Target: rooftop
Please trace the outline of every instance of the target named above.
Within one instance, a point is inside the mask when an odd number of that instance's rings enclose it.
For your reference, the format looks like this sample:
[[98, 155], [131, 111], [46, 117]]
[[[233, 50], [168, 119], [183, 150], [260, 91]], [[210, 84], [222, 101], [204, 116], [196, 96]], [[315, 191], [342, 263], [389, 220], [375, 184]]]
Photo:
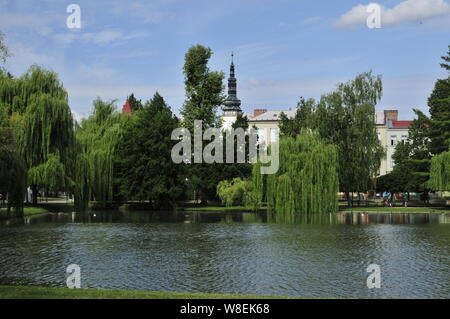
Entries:
[[249, 122], [268, 121], [279, 121], [281, 118], [281, 113], [285, 113], [289, 118], [293, 118], [294, 117], [296, 113], [296, 109], [291, 109], [289, 110], [256, 110], [259, 112], [252, 114], [246, 114], [249, 120]]
[[397, 129], [407, 129], [412, 125], [413, 121], [411, 120], [406, 120], [398, 121], [392, 120], [394, 121], [388, 121], [388, 128]]

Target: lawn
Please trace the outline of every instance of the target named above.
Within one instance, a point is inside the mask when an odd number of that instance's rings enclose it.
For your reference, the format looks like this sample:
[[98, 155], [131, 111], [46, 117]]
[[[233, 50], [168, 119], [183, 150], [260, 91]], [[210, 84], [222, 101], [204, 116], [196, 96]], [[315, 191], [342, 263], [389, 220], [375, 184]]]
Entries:
[[[24, 207], [23, 210], [23, 216], [28, 217], [46, 213], [50, 212], [47, 209], [39, 207]], [[7, 213], [5, 208], [1, 209], [0, 210], [0, 218], [10, 218], [16, 215], [15, 214], [13, 208], [9, 215]]]
[[[364, 206], [356, 206], [349, 208], [345, 206], [341, 206], [338, 211], [344, 212], [348, 211], [361, 212], [380, 212], [419, 213], [437, 213], [446, 212], [450, 213], [450, 207], [397, 207], [371, 206], [368, 207]], [[237, 206], [230, 207], [218, 206], [203, 206], [199, 207], [194, 207], [184, 208], [184, 210], [189, 211], [217, 212], [221, 212], [226, 211], [253, 212], [253, 209], [251, 207]], [[263, 212], [267, 211], [266, 206], [258, 210]]]
[[[215, 211], [220, 212], [227, 211], [252, 212], [255, 210], [254, 209], [250, 207], [240, 206], [224, 207], [226, 206], [200, 206], [198, 207], [191, 207], [183, 208], [183, 210], [188, 211], [208, 211], [210, 212]], [[266, 211], [266, 207], [261, 207], [263, 208], [258, 209], [258, 211]]]
[[47, 209], [38, 207], [24, 207], [24, 216], [30, 216], [47, 213], [50, 212]]
[[450, 208], [440, 207], [383, 207], [385, 206], [375, 207], [355, 206], [350, 208], [346, 207], [340, 207], [341, 212], [353, 211], [358, 212], [390, 212], [395, 213], [393, 212], [404, 213], [439, 213], [446, 212], [450, 213]]
[[127, 290], [112, 290], [85, 288], [77, 289], [31, 286], [0, 286], [0, 299], [258, 299], [283, 298], [277, 297], [254, 295], [220, 294], [196, 293], [162, 292], [139, 291]]

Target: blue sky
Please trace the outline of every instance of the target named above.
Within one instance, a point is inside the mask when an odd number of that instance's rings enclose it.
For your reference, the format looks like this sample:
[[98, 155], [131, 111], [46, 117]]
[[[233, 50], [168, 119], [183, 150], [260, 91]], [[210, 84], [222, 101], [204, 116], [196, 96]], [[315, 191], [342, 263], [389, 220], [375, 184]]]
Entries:
[[[0, 0], [0, 29], [6, 36], [6, 43], [13, 55], [6, 64], [7, 69], [18, 76], [34, 63], [57, 72], [69, 93], [70, 105], [77, 117], [88, 115], [92, 107], [92, 101], [97, 95], [103, 99], [118, 99], [118, 107], [122, 106], [127, 95], [133, 92], [142, 100], [146, 100], [159, 90], [176, 114], [184, 99], [182, 67], [185, 53], [190, 46], [200, 44], [211, 47], [214, 53], [210, 63], [210, 69], [228, 72], [231, 51], [235, 52], [238, 93], [244, 111], [249, 112], [255, 108], [286, 109], [295, 107], [300, 96], [317, 98], [333, 89], [337, 83], [351, 79], [359, 73], [370, 70], [383, 76], [384, 95], [377, 109], [400, 109], [400, 119], [412, 118], [412, 107], [427, 111], [427, 100], [436, 79], [448, 75], [439, 66], [440, 56], [445, 54], [450, 43], [450, 0], [394, 0], [380, 1], [382, 28], [370, 30], [366, 25], [367, 14], [364, 6], [371, 1], [287, 0], [204, 0], [101, 1]], [[81, 29], [70, 29], [66, 27], [67, 7], [72, 2], [81, 7]]]

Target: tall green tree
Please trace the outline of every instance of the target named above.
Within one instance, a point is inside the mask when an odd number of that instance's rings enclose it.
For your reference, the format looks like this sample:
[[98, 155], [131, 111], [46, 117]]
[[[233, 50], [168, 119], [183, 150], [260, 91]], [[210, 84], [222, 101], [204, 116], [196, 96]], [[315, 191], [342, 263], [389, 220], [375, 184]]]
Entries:
[[339, 84], [337, 89], [333, 92], [322, 96], [319, 102], [301, 99], [295, 118], [289, 120], [284, 114], [280, 127], [280, 133], [284, 136], [296, 136], [303, 128], [309, 128], [317, 131], [327, 142], [337, 146], [339, 155], [339, 176], [340, 190], [346, 193], [349, 200], [349, 205], [352, 205], [349, 193], [354, 192], [367, 191], [372, 187], [370, 179], [377, 175], [381, 160], [385, 154], [377, 136], [375, 121], [375, 106], [382, 94], [382, 82], [380, 76], [373, 76], [371, 72], [359, 74], [354, 80]]
[[8, 48], [5, 43], [5, 39], [4, 35], [0, 30], [0, 61], [3, 63], [5, 63], [7, 58], [8, 58], [9, 54], [9, 52]]
[[212, 49], [199, 45], [195, 45], [188, 50], [185, 56], [185, 62], [183, 70], [186, 95], [186, 99], [180, 111], [183, 118], [183, 126], [193, 131], [194, 124], [194, 120], [202, 120], [205, 128], [217, 126], [218, 120], [216, 113], [218, 107], [223, 104], [224, 98], [224, 88], [223, 84], [224, 72], [210, 71], [208, 63], [212, 55]]
[[440, 154], [440, 155], [434, 157], [431, 161], [431, 167], [430, 174], [429, 187], [434, 190], [441, 191], [450, 191], [450, 151], [449, 151]]
[[174, 115], [160, 94], [156, 93], [150, 101], [146, 102], [142, 110], [134, 115], [132, 119], [125, 124], [123, 137], [117, 147], [117, 167], [120, 192], [125, 199], [148, 200], [155, 207], [163, 207], [167, 206], [176, 207], [176, 200], [183, 194], [184, 186], [184, 165], [176, 165], [171, 158], [171, 150], [176, 142], [171, 140], [171, 134], [174, 129], [180, 126], [179, 120]]
[[441, 57], [444, 62], [440, 64], [442, 68], [446, 69], [446, 70], [450, 71], [450, 46], [450, 44], [448, 48], [449, 50], [447, 53], [447, 56], [443, 56]]
[[101, 205], [105, 207], [111, 204], [114, 200], [114, 194], [118, 192], [114, 190], [115, 164], [117, 146], [122, 137], [123, 131], [123, 127], [129, 119], [129, 114], [121, 114], [116, 111], [116, 106], [115, 101], [106, 102], [99, 99], [95, 99], [93, 113], [87, 119], [83, 119], [76, 130], [76, 144], [77, 154], [75, 166], [74, 189], [76, 207], [80, 210], [86, 210], [89, 200], [95, 200]]
[[[68, 96], [56, 73], [41, 68], [33, 65], [24, 75], [17, 79], [8, 74], [0, 75], [0, 102], [8, 115], [18, 124], [15, 133], [17, 150], [31, 178], [29, 182], [33, 190], [33, 203], [37, 203], [37, 196], [38, 188], [50, 186], [59, 190], [64, 190], [69, 182], [65, 172], [69, 170], [70, 164], [73, 159], [72, 152], [74, 139], [72, 114], [68, 104]], [[57, 160], [64, 168], [62, 177], [58, 178], [59, 186], [54, 185], [55, 179], [48, 179], [51, 174], [37, 174], [37, 170], [42, 172], [44, 168], [50, 168], [49, 159], [54, 164]]]
[[128, 97], [127, 96], [127, 100], [130, 104], [132, 112], [135, 112], [141, 110], [143, 107], [142, 101], [137, 99], [136, 98], [133, 93]]
[[[445, 79], [438, 79], [435, 84], [433, 91], [428, 99], [428, 103], [430, 115], [430, 120], [429, 135], [431, 142], [430, 150], [432, 154], [436, 155], [441, 153], [447, 151], [450, 146], [450, 76]], [[446, 63], [442, 63], [441, 66], [450, 72], [450, 66]], [[441, 57], [445, 62], [450, 62], [450, 50], [447, 57]]]
[[0, 193], [4, 200], [8, 197], [7, 208], [7, 214], [9, 215], [11, 211], [11, 208], [15, 208], [15, 216], [21, 216], [23, 212], [23, 200], [25, 195], [26, 181], [26, 169], [23, 161], [17, 149], [17, 144], [14, 135], [14, 127], [13, 122], [9, 116], [5, 104], [0, 103]]
[[[23, 86], [29, 95], [22, 95], [22, 100], [26, 101], [27, 106], [23, 115], [23, 126], [19, 142], [21, 154], [29, 171], [35, 172], [39, 166], [49, 169], [55, 165], [62, 166], [61, 175], [58, 179], [60, 185], [54, 185], [52, 174], [32, 174], [31, 185], [33, 192], [33, 203], [37, 202], [37, 191], [39, 186], [48, 187], [61, 190], [65, 189], [66, 185], [65, 166], [69, 166], [72, 159], [72, 154], [74, 139], [74, 126], [73, 117], [69, 107], [67, 93], [54, 72], [43, 70], [38, 67], [34, 66], [22, 78]], [[50, 160], [52, 165], [48, 165]]]
[[[183, 117], [182, 126], [190, 130], [193, 135], [194, 123], [195, 120], [201, 120], [203, 125], [202, 129], [221, 126], [220, 119], [217, 115], [217, 110], [219, 106], [223, 104], [225, 98], [223, 81], [225, 73], [209, 70], [208, 63], [212, 55], [212, 49], [199, 45], [195, 45], [188, 50], [185, 56], [185, 61], [183, 69], [186, 99], [180, 111]], [[219, 164], [198, 164], [191, 164], [188, 168], [188, 181], [189, 185], [194, 191], [196, 199], [200, 199], [202, 203], [206, 203], [207, 199], [216, 198], [216, 188], [219, 181], [228, 178], [223, 176], [223, 166]]]

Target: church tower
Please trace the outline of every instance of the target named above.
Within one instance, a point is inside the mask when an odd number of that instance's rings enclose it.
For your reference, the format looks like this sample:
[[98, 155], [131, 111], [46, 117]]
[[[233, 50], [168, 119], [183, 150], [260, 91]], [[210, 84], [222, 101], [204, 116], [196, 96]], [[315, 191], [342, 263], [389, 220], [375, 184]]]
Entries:
[[233, 60], [234, 54], [231, 54], [232, 59], [230, 67], [230, 73], [228, 81], [228, 94], [227, 98], [224, 103], [223, 109], [222, 122], [222, 129], [230, 129], [237, 118], [238, 114], [242, 113], [241, 107], [240, 109], [241, 101], [237, 97], [237, 81], [235, 77], [235, 69]]

